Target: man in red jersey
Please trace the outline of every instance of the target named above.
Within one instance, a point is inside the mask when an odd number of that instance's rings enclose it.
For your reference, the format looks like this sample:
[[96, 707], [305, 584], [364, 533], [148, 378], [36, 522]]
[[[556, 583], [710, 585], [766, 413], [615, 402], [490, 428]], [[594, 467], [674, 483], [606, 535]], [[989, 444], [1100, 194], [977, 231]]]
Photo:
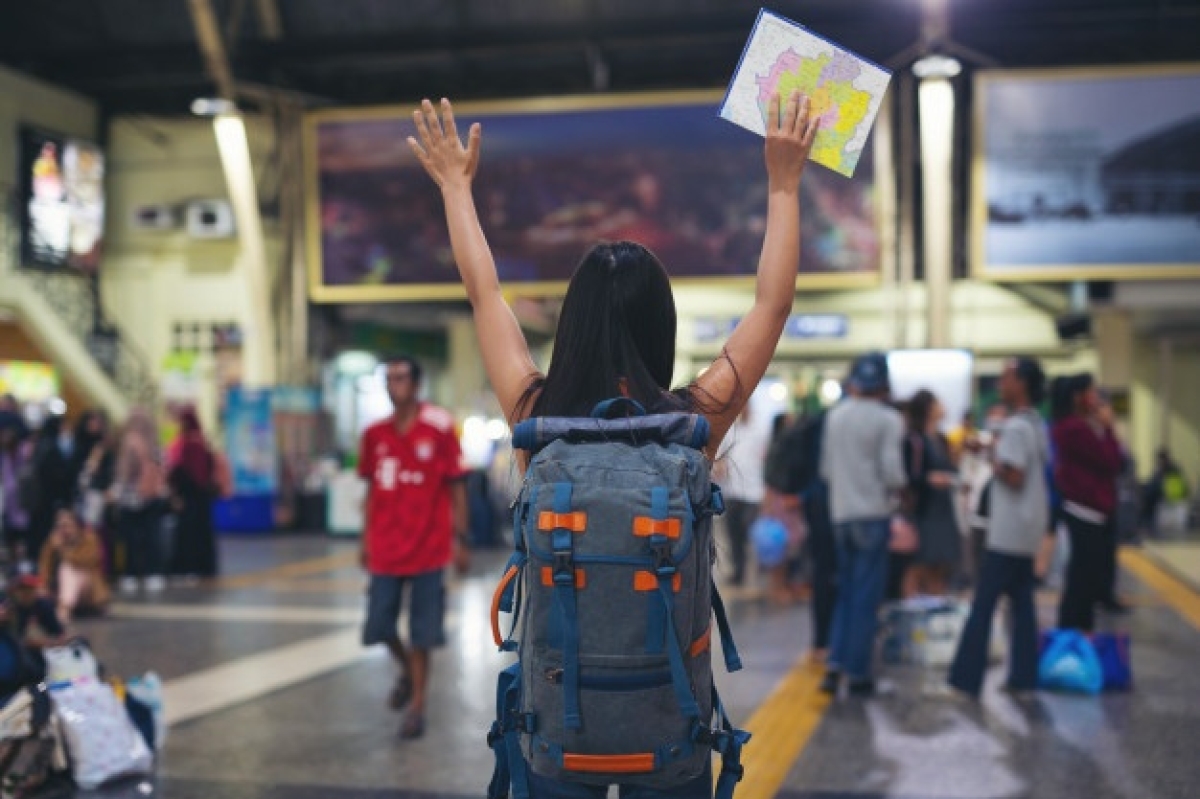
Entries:
[[[386, 387], [394, 408], [393, 415], [367, 428], [362, 437], [358, 475], [368, 482], [363, 540], [362, 561], [370, 576], [367, 617], [363, 632], [363, 645], [386, 644], [402, 670], [388, 702], [393, 709], [409, 708], [399, 734], [403, 738], [417, 738], [423, 734], [431, 649], [445, 644], [443, 624], [445, 604], [444, 569], [453, 561], [461, 572], [470, 564], [466, 538], [468, 527], [467, 503], [460, 449], [450, 412], [418, 400], [422, 372], [418, 361], [402, 355], [385, 361]], [[405, 586], [409, 596], [409, 647], [403, 645], [397, 628]]]

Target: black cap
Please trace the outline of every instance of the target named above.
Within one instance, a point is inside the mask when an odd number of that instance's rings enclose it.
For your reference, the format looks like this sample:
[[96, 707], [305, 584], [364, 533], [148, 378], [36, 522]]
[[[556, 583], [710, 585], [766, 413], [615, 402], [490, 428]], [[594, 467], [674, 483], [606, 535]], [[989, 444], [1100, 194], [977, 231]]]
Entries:
[[883, 352], [871, 352], [863, 355], [855, 360], [851, 368], [849, 379], [850, 384], [860, 392], [869, 393], [876, 393], [889, 390], [890, 384], [887, 357]]

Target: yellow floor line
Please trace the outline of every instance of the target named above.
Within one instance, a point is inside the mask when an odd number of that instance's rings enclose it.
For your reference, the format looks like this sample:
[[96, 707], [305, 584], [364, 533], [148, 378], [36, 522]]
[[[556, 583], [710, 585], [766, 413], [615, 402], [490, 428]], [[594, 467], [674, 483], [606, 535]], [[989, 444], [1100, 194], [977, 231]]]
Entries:
[[804, 749], [830, 704], [831, 698], [818, 689], [824, 674], [823, 666], [801, 660], [779, 684], [748, 721], [746, 728], [754, 737], [743, 751], [744, 779], [737, 785], [736, 799], [771, 799], [778, 793], [794, 763]]
[[1187, 584], [1170, 573], [1143, 552], [1135, 549], [1123, 548], [1119, 555], [1121, 567], [1132, 573], [1194, 627], [1200, 630], [1200, 594]]
[[359, 552], [355, 550], [291, 563], [254, 572], [224, 577], [213, 582], [213, 588], [232, 589], [255, 587], [274, 581], [330, 572], [355, 565], [359, 562]]

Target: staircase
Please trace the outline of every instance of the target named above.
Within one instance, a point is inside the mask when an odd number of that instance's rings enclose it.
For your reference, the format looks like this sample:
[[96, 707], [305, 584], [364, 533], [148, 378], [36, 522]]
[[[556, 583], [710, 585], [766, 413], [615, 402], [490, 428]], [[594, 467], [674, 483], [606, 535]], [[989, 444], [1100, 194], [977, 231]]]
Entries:
[[97, 280], [92, 277], [71, 273], [17, 269], [20, 248], [16, 228], [11, 219], [0, 216], [0, 307], [9, 311], [65, 376], [96, 405], [103, 408], [114, 419], [124, 419], [131, 407], [136, 405], [151, 406], [156, 399], [157, 381], [146, 360], [116, 326], [106, 320], [99, 302]]

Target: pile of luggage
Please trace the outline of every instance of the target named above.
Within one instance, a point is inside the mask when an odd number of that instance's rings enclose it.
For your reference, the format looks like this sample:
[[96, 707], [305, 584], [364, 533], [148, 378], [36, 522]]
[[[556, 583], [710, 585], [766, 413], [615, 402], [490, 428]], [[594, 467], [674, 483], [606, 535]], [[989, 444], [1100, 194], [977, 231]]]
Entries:
[[[126, 681], [106, 676], [84, 641], [78, 639], [66, 645], [42, 650], [37, 666], [45, 678], [16, 687], [10, 682], [0, 700], [0, 799], [25, 797], [54, 778], [72, 779], [79, 788], [89, 790], [118, 778], [152, 774], [156, 752], [162, 747], [166, 731], [162, 708], [162, 684], [153, 672]], [[0, 638], [0, 674], [15, 661], [18, 671], [24, 667], [20, 660], [30, 655]]]

